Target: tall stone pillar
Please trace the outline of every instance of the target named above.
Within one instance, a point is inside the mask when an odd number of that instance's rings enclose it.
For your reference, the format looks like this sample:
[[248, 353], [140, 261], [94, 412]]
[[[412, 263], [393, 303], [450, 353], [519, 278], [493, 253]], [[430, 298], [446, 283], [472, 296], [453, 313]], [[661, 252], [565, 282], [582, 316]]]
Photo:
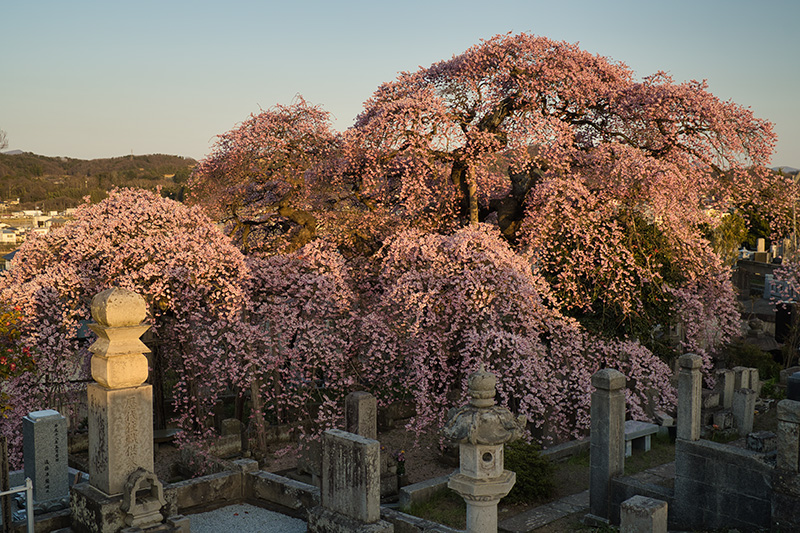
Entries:
[[92, 377], [96, 382], [88, 385], [89, 471], [89, 484], [107, 495], [121, 494], [130, 475], [140, 467], [151, 473], [154, 467], [153, 448], [152, 387], [143, 383], [148, 375], [148, 362], [144, 354], [150, 350], [138, 339], [149, 327], [145, 324], [146, 306], [144, 299], [137, 294], [120, 288], [112, 288], [97, 294], [92, 301], [91, 312], [96, 323], [89, 326], [100, 338], [89, 348], [93, 355], [91, 362]]
[[692, 354], [685, 354], [679, 358], [680, 369], [678, 377], [677, 438], [693, 441], [700, 440], [702, 389], [702, 377], [700, 371], [702, 360], [700, 356]]
[[591, 379], [591, 383], [597, 389], [592, 393], [590, 412], [591, 419], [590, 442], [590, 516], [586, 520], [592, 522], [599, 520], [605, 522], [609, 517], [610, 479], [623, 474], [625, 450], [624, 432], [625, 414], [625, 400], [624, 389], [627, 378], [617, 370], [607, 368], [596, 372]]

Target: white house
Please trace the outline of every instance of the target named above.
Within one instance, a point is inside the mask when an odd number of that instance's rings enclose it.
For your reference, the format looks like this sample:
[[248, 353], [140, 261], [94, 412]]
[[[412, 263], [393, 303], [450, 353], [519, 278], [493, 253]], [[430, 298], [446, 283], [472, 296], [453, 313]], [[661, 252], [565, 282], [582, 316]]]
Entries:
[[12, 229], [3, 228], [0, 232], [0, 243], [5, 244], [11, 243], [12, 244], [16, 244], [17, 240], [17, 233]]

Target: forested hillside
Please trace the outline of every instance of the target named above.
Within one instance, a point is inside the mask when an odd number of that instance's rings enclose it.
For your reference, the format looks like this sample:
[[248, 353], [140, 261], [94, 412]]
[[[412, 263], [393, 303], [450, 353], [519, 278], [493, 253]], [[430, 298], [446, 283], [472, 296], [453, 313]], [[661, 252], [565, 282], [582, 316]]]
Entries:
[[30, 153], [14, 154], [0, 154], [0, 199], [5, 200], [20, 198], [22, 207], [37, 207], [47, 210], [60, 210], [78, 205], [86, 195], [90, 195], [93, 201], [99, 201], [107, 196], [107, 191], [116, 186], [136, 187], [150, 189], [161, 186], [164, 194], [177, 199], [182, 199], [182, 190], [191, 169], [197, 163], [193, 159], [177, 156], [158, 154], [86, 160], [63, 157], [49, 157]]

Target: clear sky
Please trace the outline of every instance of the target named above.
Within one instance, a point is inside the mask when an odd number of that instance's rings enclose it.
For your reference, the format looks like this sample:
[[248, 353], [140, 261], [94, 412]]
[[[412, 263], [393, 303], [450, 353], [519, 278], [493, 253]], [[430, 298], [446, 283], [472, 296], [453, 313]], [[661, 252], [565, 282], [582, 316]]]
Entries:
[[664, 69], [678, 81], [707, 78], [712, 94], [751, 108], [757, 116], [774, 122], [779, 141], [772, 165], [800, 166], [800, 0], [643, 0], [619, 1], [583, 0], [401, 1], [299, 0], [295, 1], [115, 0], [0, 0], [0, 129], [7, 131], [10, 149], [87, 159], [135, 154], [162, 153], [200, 158], [208, 153], [216, 137], [254, 113], [279, 103], [288, 105], [297, 94], [331, 112], [340, 131], [350, 127], [364, 102], [382, 82], [394, 79], [398, 73], [446, 59], [497, 33], [526, 32], [575, 43], [591, 52], [626, 63], [640, 77]]

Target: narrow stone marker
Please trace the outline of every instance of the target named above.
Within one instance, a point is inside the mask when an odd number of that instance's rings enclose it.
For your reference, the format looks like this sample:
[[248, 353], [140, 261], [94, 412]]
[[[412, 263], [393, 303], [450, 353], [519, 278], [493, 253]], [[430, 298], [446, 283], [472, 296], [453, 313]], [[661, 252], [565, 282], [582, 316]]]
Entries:
[[366, 392], [360, 391], [348, 393], [345, 399], [345, 431], [362, 436], [370, 439], [377, 439], [377, 401], [374, 396]]
[[33, 480], [34, 500], [36, 504], [63, 501], [64, 505], [69, 495], [69, 483], [67, 447], [67, 422], [65, 417], [55, 410], [43, 410], [30, 413], [23, 418], [23, 455], [25, 476]]
[[757, 394], [754, 390], [745, 388], [735, 390], [732, 410], [734, 419], [738, 429], [739, 436], [745, 436], [750, 433], [753, 429], [755, 409]]

